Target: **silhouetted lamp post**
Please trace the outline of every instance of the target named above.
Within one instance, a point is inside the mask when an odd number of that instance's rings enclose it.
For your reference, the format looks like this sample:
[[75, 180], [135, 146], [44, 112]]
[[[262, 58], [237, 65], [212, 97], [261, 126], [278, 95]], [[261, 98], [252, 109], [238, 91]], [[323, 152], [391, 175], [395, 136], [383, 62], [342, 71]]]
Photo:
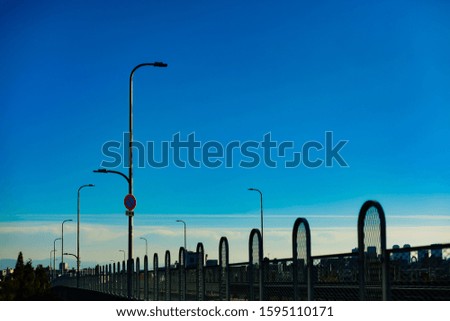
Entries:
[[50, 275], [53, 275], [54, 274], [53, 270], [54, 272], [54, 265], [52, 269], [52, 252], [54, 257], [55, 254], [54, 254], [56, 250], [51, 250], [50, 253], [50, 271], [51, 271]]
[[76, 256], [77, 260], [77, 288], [79, 288], [79, 284], [80, 270], [79, 272], [80, 266], [80, 250], [79, 243], [80, 223], [80, 192], [83, 188], [88, 187], [94, 187], [94, 185], [92, 184], [87, 184], [83, 185], [78, 188], [77, 197], [77, 252]]
[[[259, 189], [253, 188], [248, 188], [249, 191], [255, 191], [259, 193], [260, 195], [260, 204], [261, 222], [261, 237], [263, 246], [262, 246], [264, 250], [264, 240], [263, 215], [263, 194]], [[264, 255], [263, 256], [264, 258]]]
[[61, 240], [61, 238], [56, 238], [54, 241], [54, 246], [53, 265], [54, 266], [53, 277], [54, 279], [56, 276], [55, 274], [56, 270], [56, 260], [55, 256], [56, 250], [56, 241]]
[[[151, 63], [143, 63], [138, 65], [133, 68], [130, 74], [129, 79], [129, 147], [129, 155], [128, 163], [129, 171], [128, 178], [125, 174], [115, 171], [101, 169], [93, 172], [104, 173], [114, 173], [118, 174], [122, 176], [127, 179], [128, 185], [128, 194], [133, 195], [133, 159], [132, 155], [133, 139], [133, 78], [134, 74], [139, 68], [147, 66], [160, 67], [167, 67], [168, 65], [162, 62], [155, 62]], [[133, 220], [134, 212], [129, 213], [131, 214], [127, 214], [128, 218], [128, 251], [127, 274], [127, 293], [129, 299], [132, 295], [132, 272], [130, 267], [131, 261], [133, 257]]]
[[176, 222], [183, 223], [184, 225], [184, 248], [186, 252], [187, 250], [186, 235], [186, 222], [182, 220], [176, 220]]
[[65, 274], [64, 273], [64, 247], [63, 249], [64, 243], [64, 223], [69, 222], [74, 220], [71, 219], [67, 219], [69, 220], [64, 220], [62, 223], [62, 234], [61, 241], [62, 245], [62, 250], [61, 269], [61, 275]]
[[146, 256], [148, 256], [148, 242], [146, 238], [145, 237], [141, 237], [139, 238], [145, 241], [146, 249]]

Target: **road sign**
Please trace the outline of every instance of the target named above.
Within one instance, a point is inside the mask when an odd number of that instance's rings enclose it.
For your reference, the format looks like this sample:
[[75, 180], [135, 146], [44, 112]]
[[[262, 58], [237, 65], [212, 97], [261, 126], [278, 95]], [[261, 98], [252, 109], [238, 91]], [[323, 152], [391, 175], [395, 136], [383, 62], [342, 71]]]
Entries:
[[125, 196], [124, 200], [124, 204], [126, 208], [130, 211], [133, 211], [136, 206], [136, 199], [133, 194], [129, 194]]
[[129, 211], [128, 209], [126, 212], [126, 216], [134, 216], [134, 211]]

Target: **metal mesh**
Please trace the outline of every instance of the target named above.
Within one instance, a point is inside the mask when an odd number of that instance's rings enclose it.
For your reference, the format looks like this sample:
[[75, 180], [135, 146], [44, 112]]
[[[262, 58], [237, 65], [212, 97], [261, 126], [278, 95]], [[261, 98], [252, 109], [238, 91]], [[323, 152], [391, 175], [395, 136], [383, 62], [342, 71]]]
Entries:
[[219, 286], [219, 296], [220, 300], [229, 300], [229, 294], [228, 263], [229, 265], [228, 258], [229, 258], [228, 251], [228, 242], [226, 238], [222, 238], [220, 242], [219, 249], [220, 260], [219, 273], [220, 273], [219, 278], [220, 285]]
[[285, 259], [279, 260], [275, 259], [270, 261], [266, 260], [264, 262], [264, 300], [276, 300], [280, 301], [285, 300], [292, 300], [293, 296], [293, 263], [292, 259]]
[[316, 256], [312, 258], [313, 262], [313, 269], [312, 273], [314, 293], [314, 299], [321, 301], [331, 300], [352, 301], [359, 299], [358, 266], [358, 253], [347, 253], [347, 254], [320, 256]]
[[367, 210], [364, 222], [364, 242], [365, 262], [364, 266], [365, 280], [365, 300], [382, 300], [382, 295], [381, 287], [382, 277], [381, 252], [381, 237], [380, 228], [381, 230], [380, 216], [376, 207], [372, 206]]
[[260, 263], [263, 260], [260, 256], [260, 240], [257, 233], [251, 233], [251, 260], [250, 264], [251, 282], [250, 286], [251, 296], [250, 300], [260, 300], [260, 293], [261, 289], [260, 278], [260, 270], [262, 267]]
[[389, 275], [391, 287], [391, 300], [450, 300], [450, 247], [442, 245], [436, 244], [425, 247], [418, 247], [412, 248], [406, 244], [403, 248], [397, 246], [388, 251], [390, 260], [390, 271]]

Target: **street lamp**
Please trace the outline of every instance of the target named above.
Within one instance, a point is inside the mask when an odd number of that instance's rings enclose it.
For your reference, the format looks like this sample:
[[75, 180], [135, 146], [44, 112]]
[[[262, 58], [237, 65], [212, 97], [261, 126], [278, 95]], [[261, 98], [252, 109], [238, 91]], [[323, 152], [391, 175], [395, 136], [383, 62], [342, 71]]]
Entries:
[[[155, 62], [151, 63], [143, 63], [138, 65], [134, 67], [130, 73], [129, 80], [129, 165], [129, 176], [128, 174], [129, 182], [129, 194], [133, 194], [133, 161], [132, 153], [133, 131], [133, 75], [139, 68], [147, 66], [160, 67], [167, 67], [168, 65], [162, 62]], [[129, 221], [128, 244], [128, 256], [130, 263], [133, 256], [133, 213], [128, 216]], [[131, 299], [132, 289], [132, 277], [131, 270], [132, 269], [128, 268], [129, 273], [127, 274], [128, 296]]]
[[54, 246], [53, 265], [54, 266], [53, 277], [54, 278], [56, 277], [55, 273], [56, 269], [56, 261], [55, 257], [56, 249], [55, 245], [56, 241], [61, 240], [61, 238], [56, 238], [54, 241]]
[[[259, 189], [253, 188], [248, 188], [249, 191], [255, 191], [259, 193], [260, 195], [260, 203], [261, 221], [261, 232], [262, 246], [263, 244], [262, 248], [264, 248], [264, 237], [263, 220], [263, 194]], [[264, 258], [264, 255], [263, 256]]]
[[74, 221], [71, 219], [67, 219], [69, 220], [64, 220], [62, 223], [62, 238], [61, 236], [62, 251], [61, 267], [61, 275], [65, 274], [64, 273], [64, 251], [63, 247], [64, 235], [64, 231], [63, 226], [64, 228], [64, 223], [71, 221]]
[[187, 251], [186, 236], [186, 222], [182, 220], [176, 220], [176, 222], [183, 223], [184, 225], [184, 247], [185, 251]]
[[83, 185], [78, 188], [77, 199], [77, 252], [76, 256], [77, 260], [77, 288], [79, 288], [79, 282], [80, 272], [79, 270], [80, 266], [80, 262], [79, 243], [80, 221], [80, 190], [86, 187], [94, 187], [94, 185], [92, 184], [86, 184], [84, 185]]
[[123, 252], [124, 261], [127, 259], [125, 258], [126, 256], [125, 250], [119, 250], [119, 252]]
[[54, 254], [56, 250], [51, 250], [50, 253], [50, 267], [49, 272], [50, 270], [50, 275], [54, 274], [53, 273], [54, 267], [52, 270], [52, 252], [54, 256]]
[[[133, 139], [133, 77], [135, 72], [140, 68], [145, 66], [162, 67], [167, 67], [168, 65], [162, 62], [154, 62], [152, 63], [143, 63], [138, 65], [133, 68], [130, 74], [129, 79], [129, 145], [129, 158], [128, 162], [129, 172], [128, 176], [120, 172], [108, 170], [103, 170], [105, 169], [95, 171], [93, 172], [102, 173], [114, 173], [118, 174], [122, 176], [127, 180], [128, 184], [128, 194], [133, 195], [133, 159], [132, 155]], [[132, 273], [130, 264], [133, 257], [133, 220], [134, 212], [130, 211], [127, 211], [128, 221], [128, 247], [127, 282], [127, 295], [130, 299], [132, 295]]]
[[110, 173], [117, 174], [121, 176], [127, 180], [128, 184], [130, 184], [130, 180], [129, 179], [126, 175], [119, 171], [112, 170], [108, 170], [103, 168], [101, 168], [97, 170], [93, 170], [94, 173]]
[[146, 245], [146, 256], [148, 256], [148, 242], [146, 238], [144, 237], [140, 237], [140, 239], [144, 240]]
[[64, 255], [67, 255], [75, 257], [77, 260], [78, 258], [78, 256], [74, 254], [70, 253], [66, 253], [68, 252], [64, 253]]

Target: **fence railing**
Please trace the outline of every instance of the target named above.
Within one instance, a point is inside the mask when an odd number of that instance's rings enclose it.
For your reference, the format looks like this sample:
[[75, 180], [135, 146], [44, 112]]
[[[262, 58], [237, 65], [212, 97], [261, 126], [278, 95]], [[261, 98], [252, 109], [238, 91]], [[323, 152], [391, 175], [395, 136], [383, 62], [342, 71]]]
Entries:
[[[402, 248], [395, 246], [391, 249], [386, 249], [386, 237], [384, 212], [379, 203], [368, 201], [362, 206], [358, 220], [358, 247], [349, 253], [311, 256], [311, 237], [308, 221], [304, 218], [299, 218], [295, 221], [292, 232], [292, 258], [270, 260], [262, 257], [262, 239], [259, 229], [252, 230], [249, 237], [248, 252], [249, 258], [248, 262], [230, 263], [228, 241], [226, 237], [222, 237], [219, 242], [219, 261], [205, 261], [203, 244], [199, 242], [195, 252], [189, 252], [181, 247], [178, 254], [178, 263], [172, 265], [170, 252], [166, 251], [163, 265], [159, 264], [158, 254], [154, 254], [151, 268], [146, 255], [142, 261], [138, 257], [129, 264], [124, 261], [83, 270], [80, 279], [80, 288], [105, 293], [126, 299], [163, 301], [178, 300], [377, 300], [450, 300], [450, 243], [415, 247], [406, 245]], [[76, 276], [64, 276], [53, 280], [53, 285], [77, 287]], [[128, 297], [127, 266], [132, 268], [132, 296]]]

